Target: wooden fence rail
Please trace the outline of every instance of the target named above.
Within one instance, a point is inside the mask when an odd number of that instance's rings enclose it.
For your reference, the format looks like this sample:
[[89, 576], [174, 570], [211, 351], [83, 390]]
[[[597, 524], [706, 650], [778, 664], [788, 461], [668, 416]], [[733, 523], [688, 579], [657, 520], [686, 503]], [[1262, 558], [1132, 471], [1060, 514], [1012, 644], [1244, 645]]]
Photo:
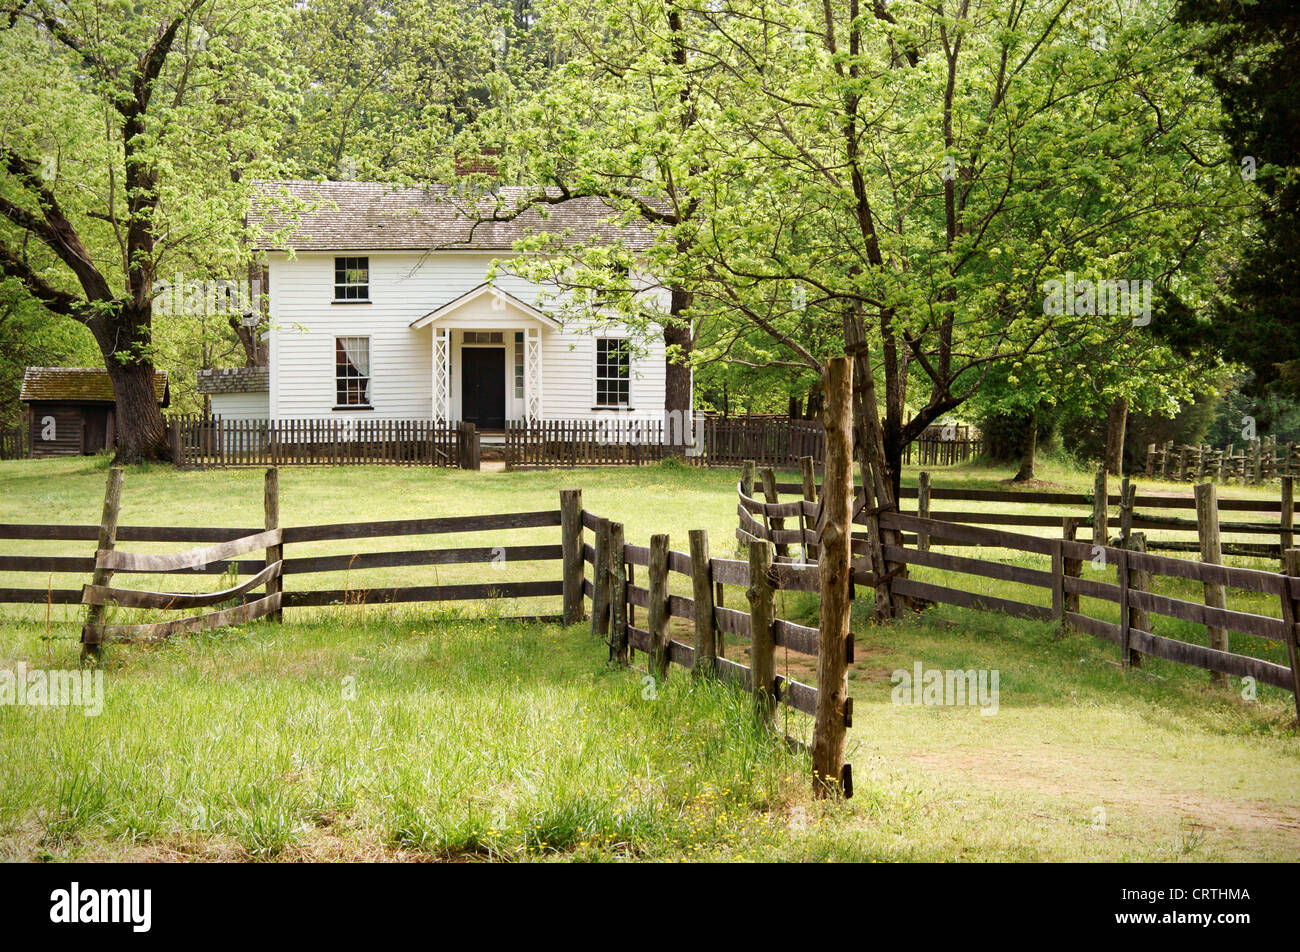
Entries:
[[[1082, 493], [946, 488], [933, 485], [927, 473], [920, 474], [926, 486], [926, 506], [921, 506], [921, 487], [901, 487], [900, 500], [917, 500], [917, 513], [948, 522], [992, 526], [1037, 527], [1061, 530], [1069, 519], [1084, 528], [1094, 525], [1094, 495]], [[1294, 499], [1290, 483], [1284, 480], [1278, 500], [1218, 498], [1216, 507], [1221, 514], [1245, 513], [1243, 518], [1219, 523], [1222, 533], [1272, 537], [1277, 540], [1244, 542], [1233, 540], [1222, 544], [1223, 555], [1277, 559], [1280, 567], [1283, 551], [1293, 542], [1294, 520]], [[1107, 528], [1120, 530], [1121, 541], [1132, 530], [1158, 530], [1192, 535], [1187, 541], [1164, 539], [1147, 542], [1151, 551], [1198, 552], [1196, 506], [1193, 496], [1170, 496], [1133, 493], [1126, 504], [1121, 493], [1107, 493]], [[1026, 513], [1009, 510], [979, 511], [956, 508], [934, 508], [934, 503], [969, 502], [1060, 506], [1061, 513]], [[805, 488], [802, 483], [785, 482], [773, 484], [777, 494], [802, 494]], [[1162, 510], [1187, 510], [1188, 517], [1140, 510]]]
[[[1293, 575], [1150, 554], [1144, 535], [1132, 532], [1128, 545], [1119, 547], [1074, 540], [1073, 532], [1085, 519], [1066, 518], [1061, 538], [1050, 538], [970, 524], [984, 519], [983, 514], [956, 514], [970, 521], [954, 521], [952, 513], [932, 513], [927, 517], [886, 510], [870, 517], [860, 506], [856, 522], [874, 532], [894, 530], [905, 544], [881, 547], [887, 567], [917, 565], [956, 574], [992, 578], [1046, 590], [1050, 604], [1036, 604], [899, 576], [889, 580], [892, 592], [923, 602], [937, 602], [1046, 622], [1051, 621], [1121, 646], [1121, 661], [1126, 667], [1145, 654], [1223, 674], [1245, 677], [1293, 692], [1300, 717], [1300, 626], [1296, 622], [1300, 591], [1300, 550], [1288, 549], [1288, 560], [1298, 571]], [[813, 518], [820, 504], [807, 499], [784, 503], [764, 501], [747, 495], [739, 485], [738, 539], [806, 545], [817, 540], [814, 530], [775, 528], [778, 520], [800, 513]], [[1222, 605], [1175, 598], [1150, 591], [1152, 577], [1168, 577], [1269, 595], [1279, 600], [1281, 618], [1228, 609]], [[936, 552], [935, 545], [955, 545], [1003, 549], [1049, 557], [1050, 570], [1033, 569], [988, 559]], [[1205, 646], [1158, 634], [1152, 630], [1151, 615], [1164, 616], [1223, 632], [1222, 647]], [[1229, 635], [1242, 635], [1285, 643], [1290, 664], [1285, 665], [1224, 649]], [[1083, 613], [1080, 597], [1106, 601], [1118, 606], [1118, 623]], [[1114, 583], [1080, 577], [1079, 566], [1089, 562], [1112, 568], [1117, 574]], [[870, 547], [865, 539], [853, 543], [866, 578]], [[777, 490], [804, 492], [802, 484], [776, 484]], [[1017, 524], [1056, 525], [1026, 516]], [[917, 539], [928, 540], [928, 548], [906, 545]], [[1256, 501], [1237, 501], [1253, 512]], [[950, 498], [976, 491], [948, 491]], [[1132, 526], [1141, 527], [1145, 520], [1133, 517]], [[1152, 520], [1160, 528], [1168, 523]]]
[[[668, 665], [677, 665], [699, 671], [710, 671], [756, 696], [756, 706], [782, 704], [814, 717], [817, 711], [818, 689], [774, 673], [776, 647], [815, 657], [819, 652], [820, 630], [773, 616], [771, 595], [778, 591], [818, 592], [820, 570], [814, 565], [771, 563], [762, 573], [763, 586], [755, 586], [755, 562], [710, 557], [702, 530], [691, 534], [691, 552], [670, 550], [667, 537], [657, 537], [648, 548], [622, 542], [622, 525], [584, 510], [581, 517], [582, 527], [595, 533], [596, 545], [583, 545], [583, 560], [593, 571], [593, 579], [583, 578], [583, 591], [592, 606], [592, 632], [610, 645], [611, 659], [627, 664], [627, 650], [644, 652], [651, 671], [665, 677]], [[725, 657], [727, 636], [750, 639], [750, 666], [742, 665]], [[727, 607], [722, 602], [724, 586], [747, 588], [751, 602], [748, 612]], [[672, 618], [692, 622], [691, 643], [672, 638], [670, 624]], [[691, 579], [692, 595], [670, 594], [667, 578], [673, 574]], [[851, 768], [847, 763], [839, 782], [846, 797], [852, 794]], [[846, 699], [842, 715], [845, 728], [852, 725], [852, 699]], [[636, 568], [645, 569], [647, 585], [632, 582]], [[636, 623], [636, 609], [646, 611], [645, 626]], [[786, 736], [787, 744], [802, 749], [803, 743]], [[846, 645], [847, 660], [852, 661], [852, 638]], [[759, 716], [771, 724], [771, 710], [764, 710]], [[755, 689], [754, 669], [764, 673]], [[754, 549], [766, 549], [766, 542], [759, 542]]]

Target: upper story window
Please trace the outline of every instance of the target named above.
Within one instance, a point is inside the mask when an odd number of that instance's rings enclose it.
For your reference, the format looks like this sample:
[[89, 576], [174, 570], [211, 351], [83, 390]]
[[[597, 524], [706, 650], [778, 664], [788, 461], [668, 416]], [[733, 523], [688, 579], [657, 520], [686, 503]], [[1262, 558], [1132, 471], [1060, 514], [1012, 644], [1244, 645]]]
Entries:
[[600, 406], [623, 406], [629, 404], [630, 354], [627, 340], [618, 338], [598, 338], [596, 358], [596, 403]]
[[369, 301], [369, 257], [335, 257], [335, 274], [334, 301]]
[[369, 339], [365, 337], [337, 337], [336, 342], [336, 408], [370, 407], [370, 372]]

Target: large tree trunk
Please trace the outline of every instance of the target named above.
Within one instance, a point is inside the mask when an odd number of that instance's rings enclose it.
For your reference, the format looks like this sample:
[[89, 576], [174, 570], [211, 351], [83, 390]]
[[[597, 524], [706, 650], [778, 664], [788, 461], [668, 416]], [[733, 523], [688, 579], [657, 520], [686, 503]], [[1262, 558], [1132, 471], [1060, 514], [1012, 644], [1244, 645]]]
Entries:
[[115, 395], [116, 452], [115, 464], [171, 460], [165, 423], [154, 387], [155, 367], [147, 355], [150, 351], [152, 306], [147, 300], [141, 306], [119, 303], [111, 313], [91, 319], [89, 325], [100, 347]]
[[665, 358], [665, 415], [667, 420], [680, 420], [682, 437], [688, 442], [692, 437], [692, 372], [690, 360], [693, 349], [693, 331], [688, 312], [692, 297], [689, 291], [674, 287], [671, 294], [670, 318], [664, 328], [663, 336], [668, 352]]
[[1127, 399], [1121, 397], [1114, 400], [1108, 408], [1107, 417], [1107, 432], [1105, 456], [1105, 464], [1107, 472], [1112, 475], [1122, 475], [1124, 445], [1125, 441], [1128, 407]]
[[1029, 414], [1022, 442], [1021, 456], [1019, 468], [1013, 479], [1014, 482], [1022, 482], [1032, 480], [1035, 474], [1035, 463], [1038, 423], [1036, 409]]
[[154, 387], [155, 369], [151, 362], [143, 361], [125, 365], [109, 357], [107, 365], [116, 400], [116, 428], [117, 450], [114, 462], [119, 465], [148, 461], [169, 461], [171, 457], [166, 436], [166, 426]]

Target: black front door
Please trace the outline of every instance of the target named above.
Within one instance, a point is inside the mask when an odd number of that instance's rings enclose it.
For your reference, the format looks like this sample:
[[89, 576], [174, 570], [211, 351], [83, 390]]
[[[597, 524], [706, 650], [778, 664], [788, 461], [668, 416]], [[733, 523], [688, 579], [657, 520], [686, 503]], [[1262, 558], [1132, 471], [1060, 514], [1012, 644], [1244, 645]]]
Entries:
[[461, 349], [462, 386], [462, 420], [474, 423], [481, 429], [503, 429], [505, 425], [505, 348], [466, 347]]

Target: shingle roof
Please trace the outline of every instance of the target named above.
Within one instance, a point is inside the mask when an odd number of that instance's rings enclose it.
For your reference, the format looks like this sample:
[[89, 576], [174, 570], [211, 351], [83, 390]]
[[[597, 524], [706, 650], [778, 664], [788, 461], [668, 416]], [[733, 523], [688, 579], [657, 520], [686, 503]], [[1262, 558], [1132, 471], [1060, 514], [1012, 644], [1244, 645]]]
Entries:
[[[515, 241], [529, 234], [573, 232], [565, 241], [570, 245], [596, 237], [612, 242], [620, 238], [629, 248], [640, 250], [650, 247], [653, 234], [640, 223], [621, 228], [610, 221], [618, 212], [598, 198], [581, 198], [524, 212], [511, 222], [475, 222], [470, 213], [471, 200], [442, 185], [414, 187], [364, 182], [260, 181], [247, 219], [257, 249], [284, 250], [284, 242], [271, 241], [273, 233], [291, 224], [295, 208], [320, 206], [316, 211], [302, 210], [287, 244], [300, 251], [427, 250], [511, 250]], [[506, 185], [498, 192], [508, 209], [534, 190]], [[490, 195], [480, 198], [474, 206], [477, 216], [491, 216], [496, 199]]]
[[197, 377], [197, 392], [209, 394], [234, 393], [262, 393], [269, 392], [269, 369], [265, 367], [247, 367], [241, 368], [199, 370]]
[[[27, 367], [20, 392], [20, 401], [33, 401], [115, 402], [115, 398], [111, 381], [105, 368]], [[166, 406], [169, 401], [168, 380], [166, 371], [155, 371], [155, 393], [160, 405]]]

